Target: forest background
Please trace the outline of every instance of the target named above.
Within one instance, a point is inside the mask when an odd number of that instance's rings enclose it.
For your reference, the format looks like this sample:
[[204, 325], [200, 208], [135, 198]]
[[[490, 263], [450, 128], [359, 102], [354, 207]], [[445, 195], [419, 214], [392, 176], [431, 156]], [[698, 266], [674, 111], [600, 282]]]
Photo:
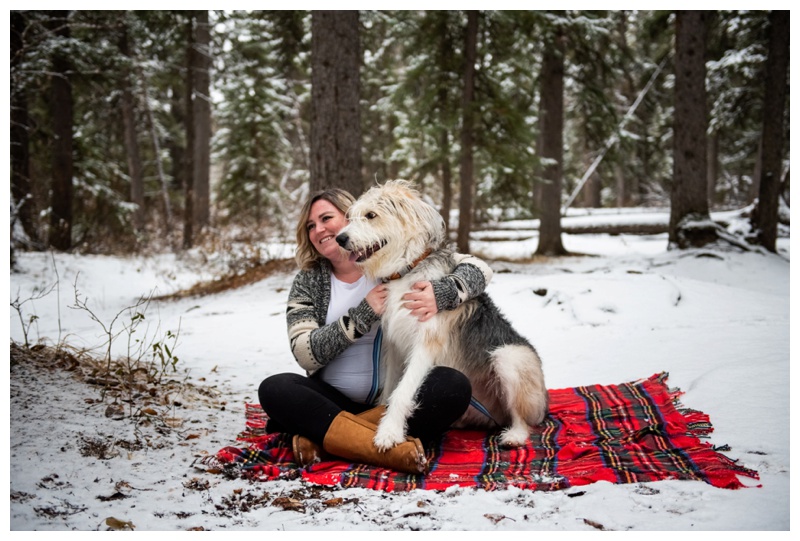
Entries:
[[789, 187], [789, 109], [788, 105], [789, 11], [11, 11], [11, 201], [12, 251], [48, 248], [86, 253], [179, 251], [203, 244], [220, 248], [230, 242], [294, 236], [294, 217], [311, 190], [337, 185], [358, 194], [375, 182], [401, 177], [413, 180], [449, 221], [458, 249], [467, 252], [472, 224], [510, 218], [540, 218], [539, 254], [562, 254], [560, 219], [569, 207], [670, 206], [670, 244], [678, 247], [706, 243], [725, 233], [708, 219], [710, 209], [750, 208], [753, 226], [742, 238], [773, 251], [778, 220], [788, 221]]

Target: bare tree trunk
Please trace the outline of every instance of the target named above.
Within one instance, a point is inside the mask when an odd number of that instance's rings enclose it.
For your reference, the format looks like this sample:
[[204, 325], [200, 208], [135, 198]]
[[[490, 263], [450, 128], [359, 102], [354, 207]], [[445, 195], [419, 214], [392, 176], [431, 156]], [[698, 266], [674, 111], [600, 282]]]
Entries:
[[762, 139], [761, 175], [759, 186], [759, 196], [752, 222], [758, 244], [773, 252], [776, 252], [778, 209], [784, 141], [784, 118], [787, 90], [787, 78], [789, 62], [789, 11], [772, 11], [769, 16], [770, 24], [770, 32], [765, 85], [764, 112]]
[[747, 195], [746, 201], [748, 204], [756, 202], [759, 193], [763, 158], [763, 133], [758, 139], [755, 163], [753, 168], [752, 179]]
[[707, 153], [707, 187], [708, 191], [707, 196], [709, 203], [709, 207], [712, 209], [716, 201], [716, 193], [717, 179], [719, 172], [719, 134], [715, 132], [708, 138]]
[[[129, 178], [130, 178], [130, 200], [136, 207], [133, 214], [133, 226], [136, 231], [142, 231], [145, 223], [144, 186], [143, 169], [139, 149], [135, 119], [134, 94], [132, 90], [133, 82], [130, 69], [125, 69], [123, 77], [120, 105], [122, 114], [123, 126]], [[127, 23], [123, 22], [120, 31], [120, 38], [119, 45], [120, 51], [130, 62], [134, 61], [130, 49], [127, 28]]]
[[[449, 123], [447, 119], [447, 112], [450, 108], [448, 104], [448, 88], [440, 86], [437, 93], [438, 110], [440, 115], [439, 120], [439, 171], [441, 176], [442, 192], [442, 203], [440, 212], [445, 224], [445, 238], [449, 238], [450, 230], [450, 216], [452, 207], [453, 191], [452, 187], [453, 177], [450, 160], [451, 146], [450, 142]], [[446, 73], [454, 54], [454, 43], [447, 30], [447, 16], [438, 16], [437, 33], [439, 37], [437, 63], [442, 73]]]
[[[72, 67], [62, 48], [55, 46], [52, 59], [53, 73], [51, 84], [51, 100], [50, 104], [53, 134], [53, 161], [49, 244], [59, 250], [67, 250], [71, 248], [73, 189], [72, 179], [73, 173], [73, 159], [72, 155], [73, 137], [73, 110], [70, 74]], [[69, 40], [70, 32], [68, 21], [69, 11], [53, 12], [50, 24], [55, 36]]]
[[144, 73], [140, 68], [139, 74], [142, 85], [142, 89], [144, 96], [143, 102], [147, 116], [152, 140], [154, 149], [155, 159], [159, 181], [161, 186], [163, 205], [165, 228], [165, 237], [169, 239], [172, 234], [172, 215], [169, 191], [168, 181], [164, 172], [163, 165], [161, 159], [161, 148], [153, 114], [150, 105], [148, 81]]
[[630, 205], [630, 192], [627, 180], [622, 167], [618, 164], [614, 164], [614, 173], [616, 184], [616, 206], [621, 208]]
[[11, 70], [10, 91], [11, 111], [10, 115], [11, 127], [10, 133], [11, 187], [14, 209], [13, 215], [18, 219], [25, 233], [33, 243], [38, 244], [39, 240], [38, 231], [33, 219], [34, 215], [33, 202], [30, 178], [29, 147], [30, 143], [29, 132], [29, 114], [27, 92], [22, 82], [15, 77], [16, 72], [24, 54], [24, 34], [27, 22], [24, 13], [17, 11], [11, 11], [11, 41], [10, 62]]
[[198, 228], [208, 225], [210, 216], [210, 149], [211, 127], [210, 80], [211, 59], [210, 54], [210, 34], [208, 16], [208, 11], [197, 11], [197, 16], [195, 28], [194, 65], [194, 96], [193, 103], [195, 130], [194, 170], [194, 190], [193, 194], [194, 222]]
[[707, 11], [678, 11], [676, 16], [675, 59], [675, 91], [673, 179], [669, 233], [669, 247], [685, 248], [702, 246], [717, 239], [717, 234], [709, 218], [706, 175], [706, 149], [707, 111], [705, 81], [706, 24]]
[[452, 172], [449, 159], [450, 148], [449, 139], [449, 135], [446, 129], [442, 129], [440, 135], [440, 149], [441, 155], [440, 164], [440, 168], [442, 187], [442, 205], [440, 209], [440, 213], [445, 223], [445, 238], [449, 238], [450, 227], [449, 225], [453, 194], [452, 187]]
[[194, 167], [195, 133], [193, 100], [194, 82], [194, 57], [195, 53], [194, 40], [194, 12], [186, 12], [189, 18], [186, 24], [186, 66], [185, 89], [185, 122], [186, 144], [184, 159], [184, 213], [183, 248], [188, 249], [193, 246], [194, 224]]
[[310, 154], [310, 188], [314, 191], [328, 187], [343, 188], [357, 197], [363, 192], [364, 184], [362, 172], [360, 112], [360, 67], [361, 59], [358, 11], [312, 11], [312, 84]]
[[[590, 176], [587, 181], [583, 191], [583, 206], [589, 208], [600, 208], [602, 205], [601, 199], [602, 187], [601, 179], [596, 170]], [[589, 157], [590, 154], [586, 144], [588, 141], [584, 140], [584, 156]]]
[[462, 99], [462, 111], [463, 115], [461, 137], [460, 179], [459, 220], [457, 235], [457, 247], [460, 253], [470, 253], [469, 239], [472, 223], [474, 180], [473, 145], [474, 137], [474, 91], [475, 65], [477, 54], [478, 12], [471, 9], [468, 13], [467, 27], [465, 37], [464, 85]]
[[541, 100], [540, 104], [541, 142], [542, 157], [546, 162], [543, 168], [543, 181], [541, 189], [541, 202], [540, 237], [536, 253], [540, 255], [562, 255], [568, 253], [562, 244], [560, 223], [563, 168], [564, 83], [564, 36], [558, 36], [550, 43], [545, 45], [541, 74]]

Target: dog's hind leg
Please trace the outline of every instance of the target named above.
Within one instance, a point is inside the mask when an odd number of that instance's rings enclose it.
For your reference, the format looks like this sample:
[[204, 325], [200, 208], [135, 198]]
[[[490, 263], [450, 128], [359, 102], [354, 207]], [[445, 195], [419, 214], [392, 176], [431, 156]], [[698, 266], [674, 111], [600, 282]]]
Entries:
[[508, 345], [497, 349], [492, 354], [493, 367], [502, 386], [502, 398], [511, 418], [511, 423], [503, 432], [500, 439], [501, 444], [516, 447], [524, 445], [530, 434], [530, 426], [539, 424], [543, 421], [547, 411], [547, 393], [541, 368], [541, 362], [535, 351], [531, 348], [520, 345]]
[[432, 359], [423, 346], [414, 346], [407, 360], [404, 372], [397, 386], [388, 398], [386, 413], [379, 424], [374, 441], [377, 448], [381, 450], [387, 450], [404, 441], [406, 436], [407, 421], [416, 407], [416, 395], [418, 391], [432, 367]]

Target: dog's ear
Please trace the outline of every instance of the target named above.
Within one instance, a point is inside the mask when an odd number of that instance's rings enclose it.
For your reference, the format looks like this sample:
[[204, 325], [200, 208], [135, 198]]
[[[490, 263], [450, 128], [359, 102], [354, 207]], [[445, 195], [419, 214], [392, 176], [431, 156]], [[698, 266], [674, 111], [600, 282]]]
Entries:
[[410, 212], [421, 227], [419, 229], [427, 235], [425, 246], [436, 249], [441, 245], [444, 239], [445, 226], [444, 221], [438, 210], [428, 203], [423, 200], [420, 193], [412, 188], [406, 189], [407, 201], [410, 207]]
[[445, 223], [443, 218], [437, 209], [420, 198], [418, 208], [423, 215], [422, 219], [429, 225], [427, 229], [429, 235], [428, 243], [429, 248], [438, 249], [445, 240]]
[[382, 200], [385, 205], [392, 207], [398, 217], [404, 217], [413, 221], [413, 229], [423, 231], [426, 238], [422, 239], [426, 247], [438, 248], [444, 240], [445, 223], [442, 217], [434, 207], [423, 200], [419, 191], [415, 189], [412, 183], [406, 180], [396, 179], [385, 182], [382, 188], [383, 194]]

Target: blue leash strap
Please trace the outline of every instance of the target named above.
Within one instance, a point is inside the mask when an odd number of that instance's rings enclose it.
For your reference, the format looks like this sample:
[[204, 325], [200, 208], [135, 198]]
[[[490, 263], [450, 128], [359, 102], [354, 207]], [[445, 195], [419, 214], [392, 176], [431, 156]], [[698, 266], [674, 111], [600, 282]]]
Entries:
[[475, 397], [471, 397], [470, 401], [470, 405], [476, 409], [479, 412], [490, 419], [494, 422], [499, 425], [489, 412], [484, 405], [479, 402]]
[[372, 381], [371, 389], [366, 401], [367, 404], [374, 404], [381, 391], [380, 384], [381, 380], [380, 375], [380, 359], [382, 340], [382, 328], [379, 327], [376, 334], [373, 347], [372, 364], [373, 364]]

